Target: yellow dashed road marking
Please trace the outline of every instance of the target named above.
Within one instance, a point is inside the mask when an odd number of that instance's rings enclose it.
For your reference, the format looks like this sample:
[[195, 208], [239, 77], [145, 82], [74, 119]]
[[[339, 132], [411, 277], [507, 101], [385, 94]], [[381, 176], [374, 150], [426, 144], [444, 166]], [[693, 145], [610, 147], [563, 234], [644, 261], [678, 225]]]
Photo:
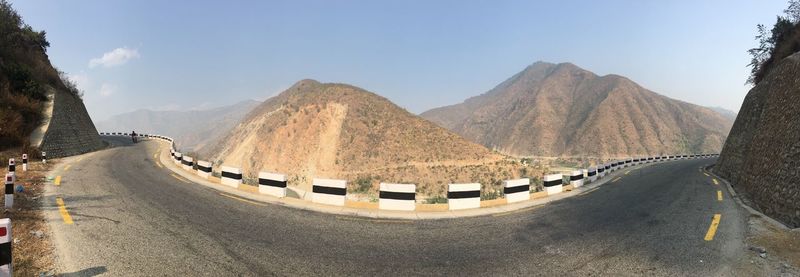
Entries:
[[719, 185], [719, 181], [718, 183], [717, 179], [713, 178], [712, 180], [715, 185]]
[[191, 182], [175, 174], [171, 174], [171, 176], [177, 179], [182, 182], [187, 183], [191, 183]]
[[262, 203], [246, 199], [232, 195], [224, 193], [219, 193], [220, 195], [233, 199], [243, 202], [255, 205], [262, 206], [267, 206], [267, 204]]
[[630, 170], [626, 172], [625, 171], [624, 175], [628, 175], [632, 170]]
[[723, 201], [723, 195], [721, 190], [718, 190], [717, 193], [717, 200], [719, 201]]
[[615, 179], [610, 182], [613, 183], [621, 179], [621, 177], [619, 177], [615, 178]]
[[60, 186], [61, 180], [61, 176], [59, 176], [61, 175], [57, 176], [54, 182], [54, 183], [56, 186]]
[[340, 216], [336, 216], [337, 220], [358, 221], [370, 222], [377, 223], [390, 223], [409, 224], [413, 224], [414, 222], [410, 220], [402, 220], [380, 219], [360, 218], [354, 217]]
[[714, 237], [718, 227], [721, 218], [721, 214], [715, 214], [713, 217], [711, 224], [705, 236], [704, 240], [707, 241], [712, 241]]
[[710, 177], [710, 175], [704, 172], [703, 173], [704, 175], [708, 177]]
[[62, 198], [58, 197], [56, 200], [59, 209], [59, 213], [60, 213], [65, 224], [73, 224], [73, 221], [67, 210], [63, 200]]

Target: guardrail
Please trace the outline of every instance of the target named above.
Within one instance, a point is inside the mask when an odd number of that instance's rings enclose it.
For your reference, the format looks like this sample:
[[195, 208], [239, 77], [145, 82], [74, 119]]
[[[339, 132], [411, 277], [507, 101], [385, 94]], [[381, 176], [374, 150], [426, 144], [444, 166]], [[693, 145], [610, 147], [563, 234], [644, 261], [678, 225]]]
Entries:
[[[544, 182], [544, 193], [549, 196], [602, 180], [614, 171], [630, 166], [666, 161], [702, 158], [717, 157], [719, 154], [674, 154], [643, 157], [631, 157], [615, 160], [585, 169], [578, 169], [565, 174], [548, 174], [541, 176]], [[411, 211], [415, 210], [417, 200], [415, 184], [394, 184], [380, 183], [379, 209]], [[347, 180], [313, 178], [312, 183], [311, 202], [336, 206], [344, 206], [347, 198]], [[179, 167], [196, 174], [207, 179], [212, 175], [212, 164], [207, 161], [197, 160], [197, 157], [190, 157], [176, 150], [174, 139], [166, 136], [147, 134], [137, 134], [137, 137], [156, 139], [170, 143], [170, 157]], [[450, 210], [480, 208], [481, 190], [481, 184], [477, 183], [470, 184], [449, 184], [447, 197]], [[286, 175], [281, 173], [259, 172], [258, 176], [258, 193], [278, 197], [285, 197], [287, 185]], [[532, 184], [530, 177], [503, 181], [503, 187], [506, 203], [511, 203], [529, 200], [535, 192], [530, 189]], [[235, 188], [242, 184], [243, 170], [239, 168], [221, 165], [219, 183]], [[127, 132], [101, 132], [100, 136], [129, 136]]]

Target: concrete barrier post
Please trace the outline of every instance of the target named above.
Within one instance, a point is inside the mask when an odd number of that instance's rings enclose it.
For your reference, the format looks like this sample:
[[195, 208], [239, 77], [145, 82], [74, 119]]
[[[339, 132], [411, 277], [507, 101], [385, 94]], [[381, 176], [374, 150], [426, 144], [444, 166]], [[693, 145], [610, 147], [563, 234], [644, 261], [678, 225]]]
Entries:
[[8, 173], [16, 177], [16, 173], [15, 171], [16, 167], [15, 160], [14, 158], [10, 158], [8, 162]]
[[611, 167], [611, 163], [608, 163], [604, 164], [604, 170], [606, 171], [604, 171], [606, 175], [610, 174], [612, 172]]
[[552, 195], [560, 193], [563, 191], [563, 176], [560, 174], [550, 174], [544, 176], [544, 184], [545, 190], [548, 195]]
[[448, 196], [447, 194], [449, 210], [460, 210], [465, 209], [480, 208], [480, 194], [481, 184], [477, 183], [468, 183], [464, 184], [449, 184], [448, 187]]
[[577, 188], [583, 186], [584, 182], [583, 170], [575, 170], [577, 171], [572, 171], [569, 175], [569, 184], [573, 186], [573, 188]]
[[242, 169], [238, 168], [226, 166], [221, 166], [221, 180], [222, 184], [235, 188], [237, 188], [242, 182]]
[[346, 198], [346, 180], [324, 179], [320, 179], [314, 178], [312, 181], [312, 202], [317, 203], [338, 206], [344, 206]]
[[178, 165], [181, 165], [182, 157], [183, 157], [182, 153], [176, 151], [174, 157], [173, 162]]
[[9, 209], [13, 207], [14, 197], [14, 187], [15, 177], [9, 173], [7, 173], [5, 177], [5, 208]]
[[182, 167], [186, 170], [191, 171], [193, 170], [194, 162], [192, 157], [187, 156], [183, 156], [181, 161]]
[[12, 227], [10, 218], [2, 218], [0, 221], [0, 276], [13, 276], [12, 267], [12, 252], [11, 227]]
[[599, 165], [597, 168], [597, 177], [598, 179], [604, 177], [606, 174], [605, 170], [605, 166], [603, 165]]
[[259, 189], [259, 193], [273, 196], [281, 198], [286, 196], [287, 182], [286, 176], [282, 174], [273, 173], [267, 172], [260, 172], [258, 177]]
[[530, 198], [530, 178], [521, 178], [523, 179], [507, 180], [504, 181], [504, 192], [507, 203], [511, 203], [529, 200]]
[[392, 210], [411, 211], [415, 210], [416, 204], [416, 184], [398, 184], [380, 183], [379, 200], [379, 209], [384, 210]]
[[23, 171], [27, 171], [28, 159], [28, 155], [26, 154], [22, 154], [22, 165]]
[[593, 182], [597, 180], [597, 167], [589, 167], [587, 175], [589, 182]]
[[212, 171], [212, 167], [211, 163], [206, 161], [198, 160], [197, 163], [197, 175], [207, 179], [211, 176]]

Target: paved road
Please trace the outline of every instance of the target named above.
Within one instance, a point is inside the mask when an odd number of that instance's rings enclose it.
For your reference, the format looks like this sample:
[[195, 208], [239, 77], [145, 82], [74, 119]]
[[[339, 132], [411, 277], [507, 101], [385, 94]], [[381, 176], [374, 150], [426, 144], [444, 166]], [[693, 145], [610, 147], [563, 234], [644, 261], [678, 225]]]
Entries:
[[[664, 276], [687, 275], [707, 276], [729, 273], [729, 266], [743, 251], [744, 213], [728, 196], [727, 192], [698, 170], [701, 166], [712, 163], [711, 159], [667, 162], [638, 169], [592, 192], [535, 208], [498, 216], [420, 221], [373, 220], [324, 214], [225, 197], [212, 188], [180, 181], [154, 161], [154, 153], [160, 149], [156, 141], [130, 146], [123, 140], [109, 139], [120, 146], [67, 160], [54, 174], [62, 175], [61, 186], [50, 186], [46, 203], [54, 208], [48, 213], [63, 271], [80, 275], [103, 273], [110, 276], [152, 275], [213, 276], [235, 275], [252, 276], [279, 275], [478, 275], [631, 275]], [[714, 214], [722, 214], [719, 228], [712, 242], [704, 240]], [[57, 209], [56, 197], [61, 197], [74, 223], [66, 225]], [[723, 202], [717, 199], [717, 190], [723, 190]]]

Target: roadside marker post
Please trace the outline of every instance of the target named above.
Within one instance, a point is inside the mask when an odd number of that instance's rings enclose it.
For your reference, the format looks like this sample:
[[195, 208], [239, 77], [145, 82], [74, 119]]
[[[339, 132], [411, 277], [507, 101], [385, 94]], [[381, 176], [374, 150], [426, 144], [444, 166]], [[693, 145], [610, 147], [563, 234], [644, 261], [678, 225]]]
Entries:
[[2, 218], [0, 221], [0, 277], [12, 276], [12, 259], [11, 222], [9, 218]]
[[9, 208], [9, 209], [13, 207], [14, 195], [14, 176], [9, 173], [5, 175], [5, 208]]
[[15, 174], [16, 174], [15, 171], [16, 167], [15, 164], [15, 160], [14, 158], [10, 158], [8, 162], [8, 173], [16, 177]]
[[47, 160], [46, 162], [46, 152], [43, 151], [41, 154], [42, 154], [42, 163], [45, 164], [46, 164]]
[[27, 171], [28, 157], [28, 155], [27, 154], [23, 154], [22, 157], [22, 161], [23, 171]]

